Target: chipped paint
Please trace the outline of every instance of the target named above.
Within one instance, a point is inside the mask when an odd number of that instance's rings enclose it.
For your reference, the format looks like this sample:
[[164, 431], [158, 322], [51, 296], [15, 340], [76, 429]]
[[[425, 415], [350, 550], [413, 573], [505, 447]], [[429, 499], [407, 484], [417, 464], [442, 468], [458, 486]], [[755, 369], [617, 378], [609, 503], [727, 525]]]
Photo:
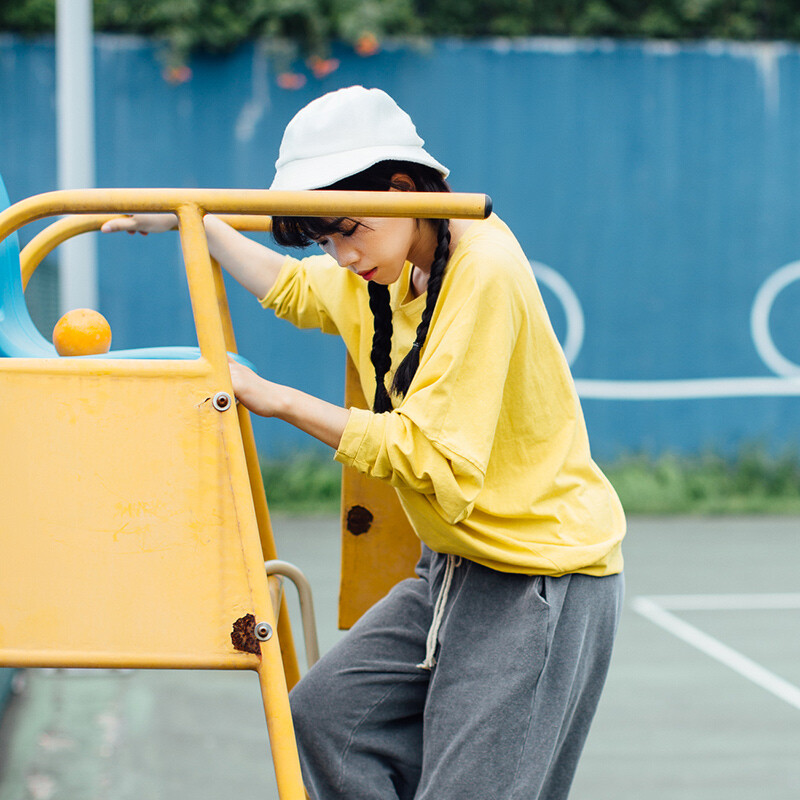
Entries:
[[250, 613], [236, 620], [233, 624], [231, 635], [231, 641], [234, 649], [260, 656], [261, 654], [260, 644], [255, 635], [255, 619], [254, 615]]
[[358, 505], [354, 505], [347, 511], [346, 525], [349, 532], [357, 536], [368, 532], [372, 525], [374, 518], [373, 514], [365, 507]]

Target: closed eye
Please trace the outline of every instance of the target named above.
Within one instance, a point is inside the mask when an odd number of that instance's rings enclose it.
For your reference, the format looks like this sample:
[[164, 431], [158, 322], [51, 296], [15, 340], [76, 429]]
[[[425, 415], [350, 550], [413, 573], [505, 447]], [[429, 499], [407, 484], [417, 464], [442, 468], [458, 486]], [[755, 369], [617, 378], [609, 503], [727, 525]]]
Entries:
[[343, 237], [349, 237], [353, 235], [360, 226], [361, 228], [361, 223], [355, 222], [351, 228], [344, 230], [339, 231]]
[[329, 234], [320, 236], [313, 239], [320, 247], [324, 248], [330, 244], [332, 237], [339, 236], [346, 238], [352, 237], [361, 227], [371, 230], [368, 226], [359, 221], [348, 218], [340, 218], [335, 220], [331, 220], [331, 224], [333, 228]]

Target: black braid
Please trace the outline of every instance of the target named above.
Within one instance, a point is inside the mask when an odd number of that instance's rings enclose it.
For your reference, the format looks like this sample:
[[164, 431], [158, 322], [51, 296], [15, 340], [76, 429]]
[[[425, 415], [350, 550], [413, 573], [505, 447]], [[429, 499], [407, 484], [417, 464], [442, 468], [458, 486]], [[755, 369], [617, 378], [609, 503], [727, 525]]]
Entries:
[[375, 369], [376, 388], [373, 405], [373, 411], [380, 413], [392, 410], [393, 406], [388, 392], [385, 385], [385, 377], [391, 367], [391, 342], [393, 330], [389, 287], [371, 281], [368, 285], [369, 305], [373, 315], [374, 329], [370, 358]]
[[398, 367], [392, 385], [392, 391], [402, 397], [406, 394], [419, 365], [420, 351], [426, 340], [434, 309], [439, 295], [444, 274], [448, 259], [451, 238], [448, 219], [441, 219], [438, 224], [437, 236], [438, 240], [428, 280], [426, 304], [419, 324], [416, 330], [416, 335], [410, 351], [404, 358]]

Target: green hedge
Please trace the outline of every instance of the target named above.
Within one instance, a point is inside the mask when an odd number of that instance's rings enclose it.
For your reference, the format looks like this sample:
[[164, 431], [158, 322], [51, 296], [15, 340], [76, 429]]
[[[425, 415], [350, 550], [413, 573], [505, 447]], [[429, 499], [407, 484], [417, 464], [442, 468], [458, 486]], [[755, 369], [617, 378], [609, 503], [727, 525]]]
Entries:
[[[248, 39], [260, 39], [299, 48], [306, 54], [326, 55], [329, 42], [336, 40], [348, 42], [370, 54], [369, 37], [414, 36], [446, 37], [525, 36], [539, 35], [687, 39], [713, 38], [747, 40], [800, 40], [800, 5], [792, 0], [662, 0], [647, 2], [633, 0], [93, 0], [96, 30], [164, 37], [174, 53], [186, 54], [194, 50], [225, 51]], [[53, 31], [56, 0], [7, 0], [0, 5], [0, 30], [31, 34]]]
[[604, 470], [617, 491], [627, 512], [635, 514], [800, 514], [800, 459], [796, 453], [772, 456], [759, 447], [747, 447], [734, 457], [726, 457], [713, 453], [690, 457], [667, 455], [654, 459], [643, 456], [633, 456], [605, 466]]
[[[757, 446], [744, 447], [735, 457], [711, 453], [690, 457], [666, 454], [657, 458], [640, 455], [627, 457], [602, 466], [617, 491], [628, 514], [800, 514], [800, 457], [796, 452], [773, 456]], [[340, 498], [340, 467], [336, 462], [317, 456], [299, 456], [281, 461], [263, 461], [262, 470], [270, 508], [277, 512], [291, 514], [338, 514]]]

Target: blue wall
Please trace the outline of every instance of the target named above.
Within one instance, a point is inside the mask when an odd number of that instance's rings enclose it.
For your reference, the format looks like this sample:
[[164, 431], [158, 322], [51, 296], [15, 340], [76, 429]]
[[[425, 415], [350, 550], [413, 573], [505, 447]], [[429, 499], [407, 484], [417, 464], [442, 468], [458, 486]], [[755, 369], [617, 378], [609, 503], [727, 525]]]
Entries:
[[[705, 399], [662, 399], [671, 389], [662, 381], [689, 380], [684, 395], [716, 378], [755, 378], [800, 371], [800, 339], [792, 322], [800, 305], [800, 282], [786, 266], [800, 258], [800, 103], [800, 49], [786, 45], [672, 45], [547, 39], [469, 43], [439, 40], [426, 49], [388, 48], [370, 59], [339, 51], [340, 70], [295, 92], [278, 88], [269, 63], [256, 47], [246, 47], [229, 57], [194, 59], [192, 80], [177, 86], [163, 81], [156, 46], [141, 39], [98, 36], [96, 54], [97, 170], [99, 186], [196, 186], [262, 188], [269, 184], [282, 129], [297, 109], [322, 92], [353, 83], [384, 87], [411, 114], [432, 152], [451, 168], [454, 190], [488, 192], [530, 256], [566, 281], [566, 290], [553, 283], [544, 267], [539, 273], [556, 330], [569, 349], [596, 455], [603, 460], [631, 451], [730, 449], [743, 442], [763, 441], [776, 449], [800, 445], [800, 397], [719, 397], [713, 385]], [[113, 325], [115, 347], [195, 343], [176, 236], [100, 238], [101, 308]], [[54, 55], [52, 41], [0, 38], [0, 168], [13, 201], [55, 187]], [[270, 377], [340, 401], [343, 351], [337, 340], [277, 323], [237, 286], [230, 289], [239, 349]], [[308, 443], [304, 437], [281, 423], [258, 421], [257, 434], [262, 451], [277, 454]], [[771, 275], [783, 282], [768, 305], [768, 324], [754, 340], [749, 323], [754, 300]], [[613, 381], [613, 392], [628, 399], [595, 399], [594, 381]], [[628, 381], [645, 381], [644, 399], [631, 399]], [[739, 382], [725, 392], [740, 395]]]

